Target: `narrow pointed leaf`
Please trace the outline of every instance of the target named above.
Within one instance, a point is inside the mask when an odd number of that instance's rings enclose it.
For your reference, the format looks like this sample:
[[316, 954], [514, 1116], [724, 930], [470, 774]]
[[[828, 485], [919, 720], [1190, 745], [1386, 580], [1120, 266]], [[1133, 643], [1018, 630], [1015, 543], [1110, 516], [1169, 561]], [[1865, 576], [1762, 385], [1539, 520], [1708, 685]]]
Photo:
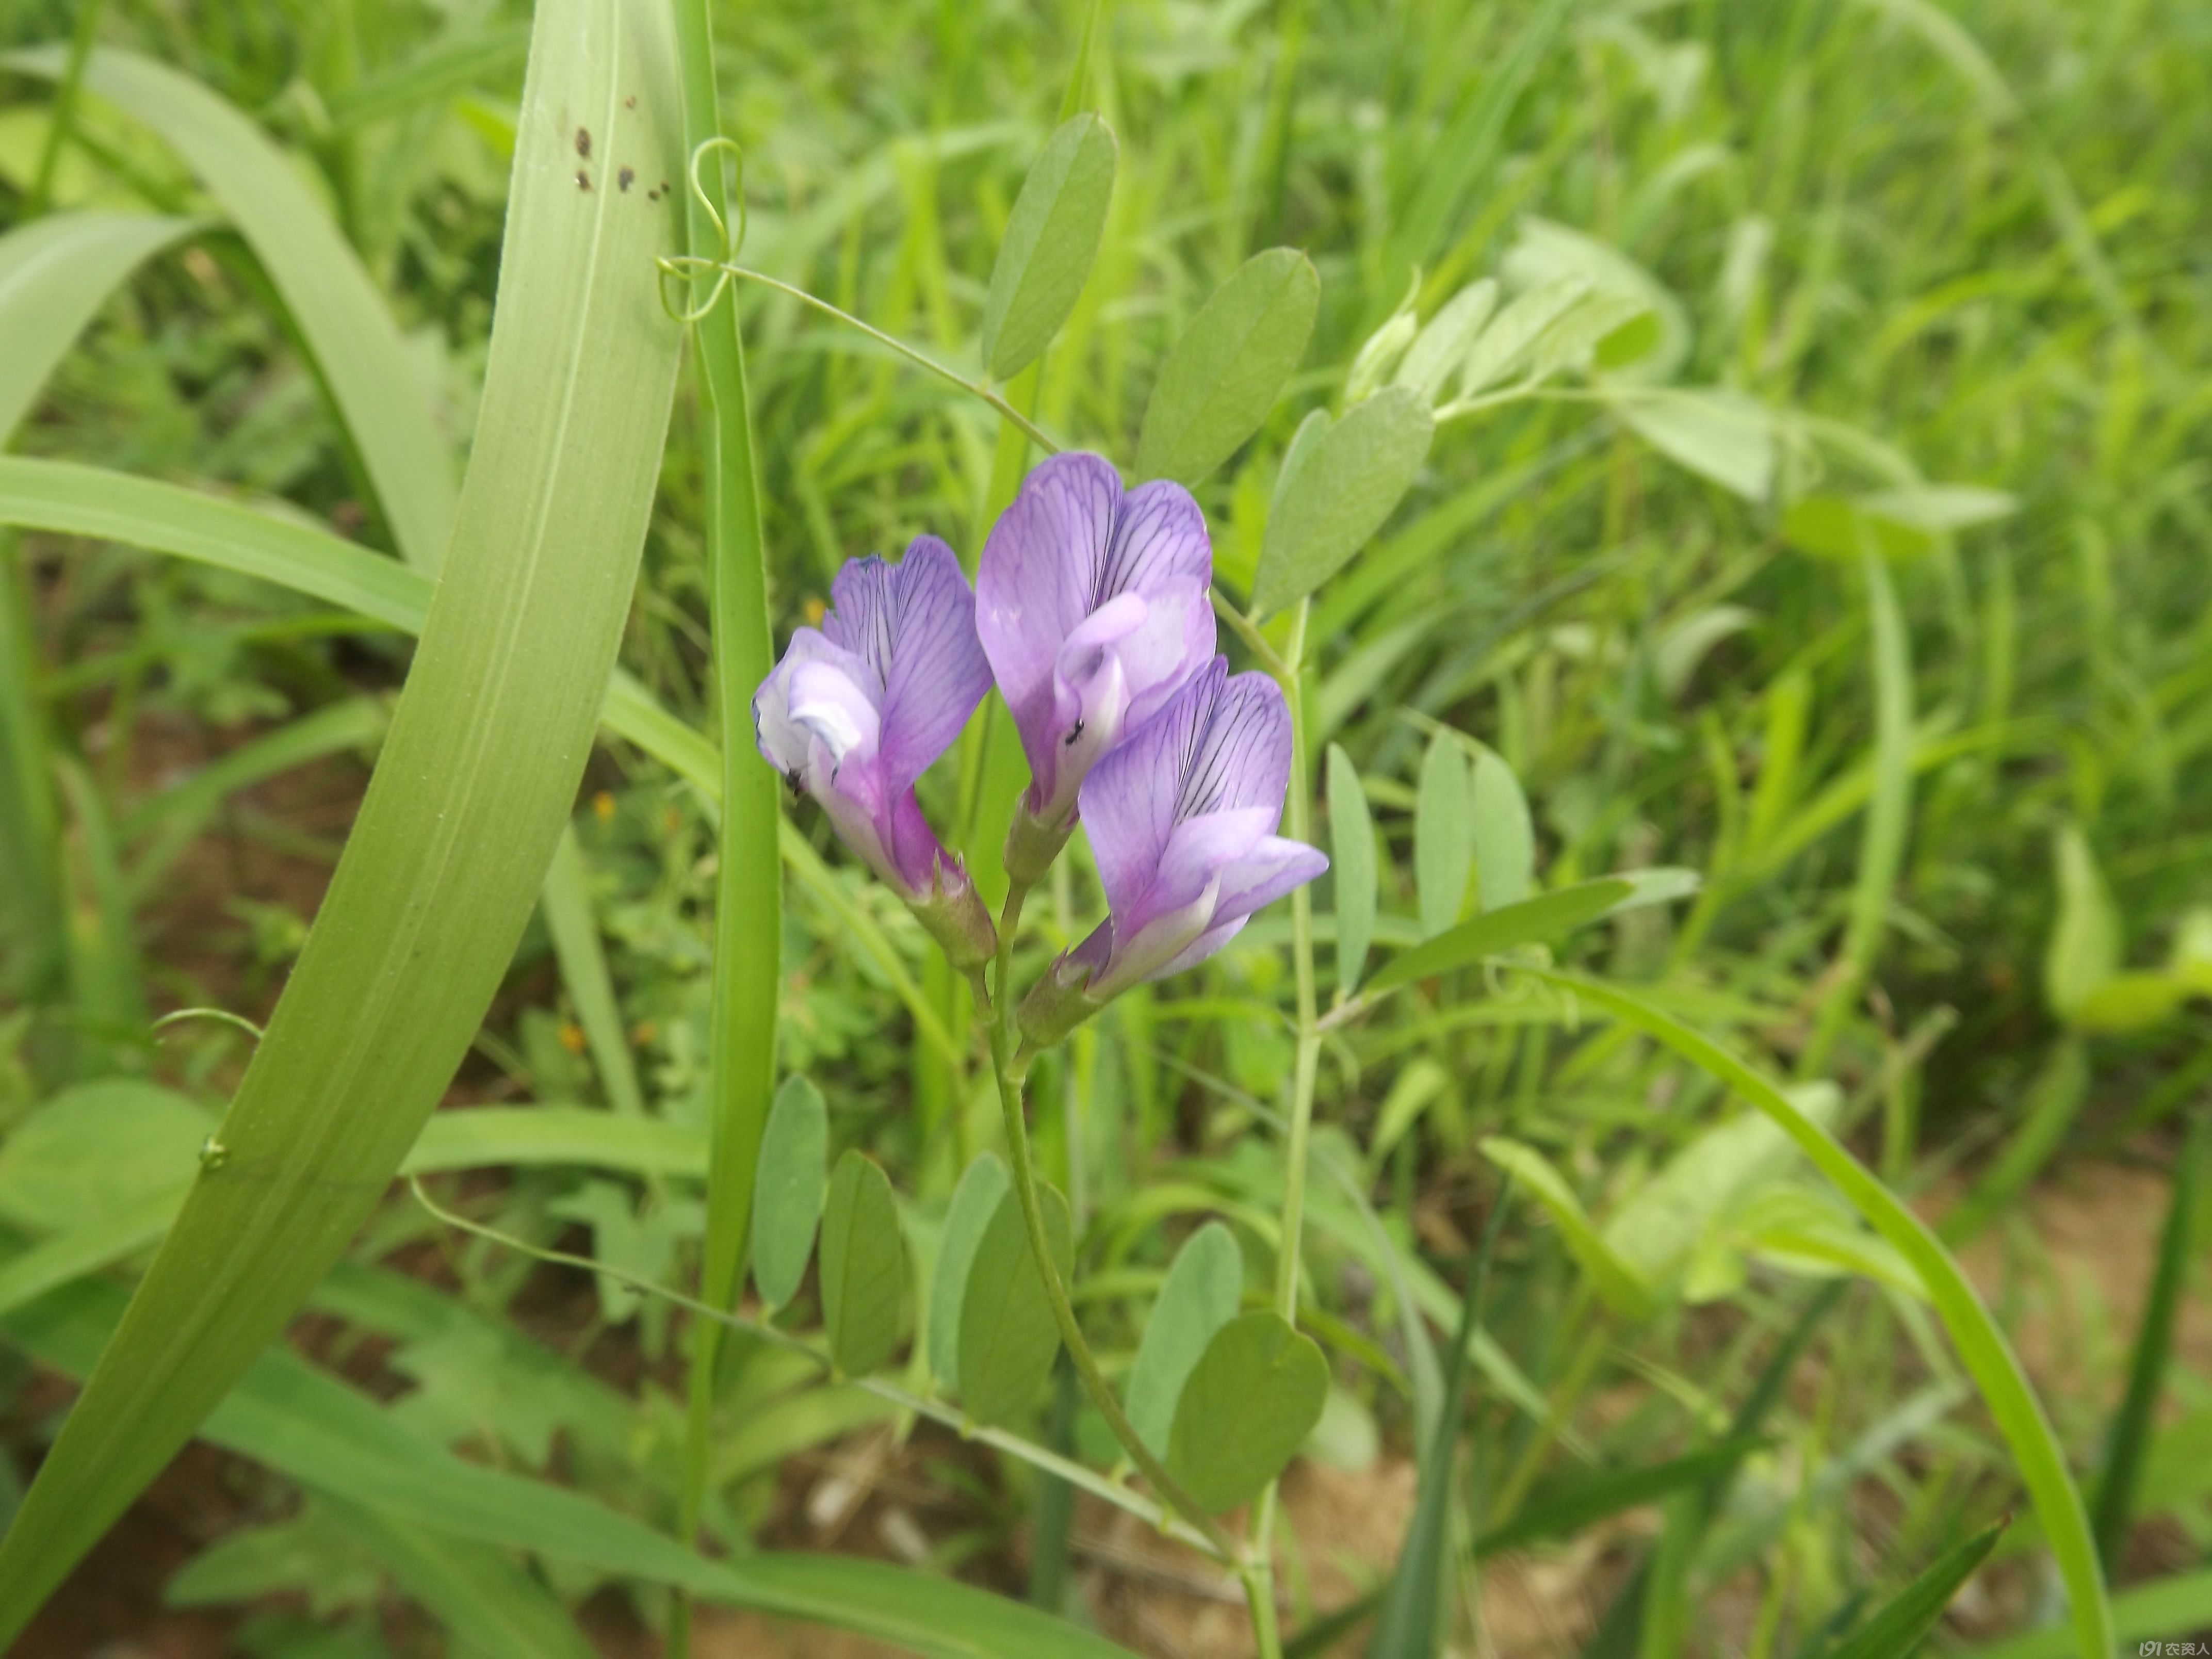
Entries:
[[1603, 1301], [1618, 1316], [1632, 1319], [1648, 1316], [1653, 1310], [1652, 1291], [1636, 1269], [1613, 1251], [1594, 1224], [1571, 1187], [1547, 1158], [1534, 1148], [1504, 1137], [1492, 1136], [1481, 1140], [1481, 1151], [1491, 1161], [1514, 1176], [1553, 1218], [1569, 1251], [1587, 1274]]
[[626, 1115], [642, 1116], [645, 1109], [643, 1092], [605, 952], [590, 887], [589, 867], [572, 825], [564, 827], [545, 878], [541, 896], [542, 912], [553, 943], [562, 977], [609, 1105]]
[[[980, 1425], [1004, 1425], [1033, 1402], [1049, 1374], [1060, 1342], [1057, 1322], [1030, 1244], [1019, 1194], [1008, 1190], [1001, 1198], [975, 1249], [960, 1305], [958, 1369], [962, 1404], [966, 1415]], [[1072, 1225], [1066, 1200], [1048, 1185], [1040, 1194], [1048, 1243], [1063, 1284], [1072, 1279], [1073, 1266]]]
[[1289, 456], [1263, 537], [1253, 594], [1254, 605], [1262, 615], [1279, 611], [1319, 587], [1379, 531], [1410, 487], [1427, 454], [1435, 427], [1426, 402], [1406, 387], [1394, 386], [1353, 406], [1345, 416]]
[[1960, 1588], [1987, 1558], [2008, 1524], [2001, 1521], [1951, 1548], [1936, 1561], [1850, 1638], [1827, 1654], [1825, 1659], [1911, 1659]]
[[1398, 954], [1370, 980], [1367, 994], [1372, 996], [1409, 982], [1453, 969], [1521, 945], [1551, 940], [1607, 914], [1636, 892], [1632, 882], [1619, 878], [1607, 878], [1565, 888], [1477, 917]]
[[1217, 1220], [1201, 1226], [1179, 1250], [1147, 1319], [1126, 1389], [1126, 1410], [1130, 1421], [1156, 1455], [1164, 1455], [1169, 1447], [1175, 1412], [1186, 1382], [1215, 1334], [1237, 1315], [1244, 1280], [1242, 1252], [1229, 1228]]
[[1019, 372], [1040, 355], [1074, 307], [1095, 257], [1111, 199], [1118, 149], [1112, 131], [1094, 114], [1085, 112], [1066, 122], [1052, 135], [1034, 163], [1010, 216], [987, 295], [981, 326], [981, 354], [990, 374], [1003, 380]]
[[2084, 1505], [2051, 1425], [2008, 1341], [1953, 1255], [1926, 1223], [1824, 1129], [1807, 1117], [1771, 1079], [1704, 1035], [1625, 990], [1579, 975], [1533, 968], [1526, 970], [1662, 1043], [1733, 1090], [1781, 1127], [1868, 1222], [1905, 1256], [1917, 1273], [2011, 1454], [2033, 1502], [2068, 1592], [2069, 1621], [2077, 1659], [2106, 1659], [2115, 1645], [2113, 1613]]
[[1379, 893], [1379, 873], [1371, 811], [1356, 769], [1340, 745], [1331, 744], [1328, 752], [1327, 790], [1331, 834], [1333, 889], [1336, 924], [1337, 975], [1340, 991], [1347, 997], [1357, 989], [1373, 935]]
[[1328, 1387], [1328, 1366], [1318, 1346], [1270, 1310], [1241, 1315], [1216, 1333], [1184, 1385], [1170, 1431], [1168, 1469], [1200, 1505], [1211, 1513], [1233, 1509], [1252, 1498], [1288, 1464], [1320, 1418]]
[[948, 1209], [933, 1278], [929, 1316], [928, 1345], [931, 1370], [941, 1391], [956, 1394], [959, 1388], [959, 1348], [963, 1307], [976, 1251], [1012, 1182], [1002, 1158], [988, 1151], [973, 1160], [963, 1174]]
[[841, 1158], [831, 1177], [822, 1217], [820, 1277], [825, 1331], [831, 1355], [843, 1372], [860, 1376], [886, 1364], [898, 1340], [906, 1273], [904, 1247], [891, 1187], [881, 1167], [857, 1151], [848, 1149]]
[[[465, 1053], [510, 959], [572, 801], [623, 627], [655, 483], [674, 375], [678, 331], [659, 307], [653, 256], [672, 247], [670, 217], [630, 198], [577, 191], [562, 115], [582, 109], [608, 134], [607, 149], [674, 172], [672, 78], [662, 14], [644, 1], [563, 0], [538, 9], [481, 416], [452, 548], [385, 750], [313, 929], [218, 1134], [227, 1155], [208, 1162], [117, 1334], [58, 1438], [0, 1551], [0, 1638], [11, 1635], [280, 1331], [373, 1206]], [[147, 64], [126, 87], [96, 78], [100, 91], [157, 101], [173, 76]], [[217, 106], [204, 131], [240, 119]], [[298, 186], [261, 180], [283, 202]]]
[[1474, 1546], [1478, 1556], [1494, 1554], [1546, 1539], [1570, 1537], [1602, 1519], [1729, 1475], [1745, 1455], [1768, 1443], [1754, 1437], [1727, 1440], [1666, 1462], [1579, 1477], [1549, 1492], [1539, 1489], [1510, 1522], [1482, 1535]]
[[1163, 364], [1147, 405], [1139, 438], [1136, 475], [1194, 485], [1220, 465], [1263, 423], [1305, 350], [1318, 308], [1320, 284], [1310, 261], [1297, 250], [1276, 247], [1254, 256], [1211, 296], [1187, 327]]
[[[189, 77], [150, 58], [118, 48], [100, 46], [86, 62], [83, 86], [154, 129], [188, 164], [238, 228], [283, 296], [350, 434], [401, 550], [410, 563], [434, 571], [441, 566], [456, 509], [453, 466], [389, 310], [338, 228], [289, 160], [245, 113]], [[61, 47], [43, 47], [0, 56], [0, 63], [26, 74], [58, 77], [66, 60]]]
[[781, 1308], [797, 1292], [811, 1252], [826, 1191], [830, 1133], [826, 1104], [819, 1091], [806, 1077], [793, 1074], [780, 1087], [768, 1117], [760, 1149], [750, 1231], [752, 1266], [756, 1286], [767, 1307]]

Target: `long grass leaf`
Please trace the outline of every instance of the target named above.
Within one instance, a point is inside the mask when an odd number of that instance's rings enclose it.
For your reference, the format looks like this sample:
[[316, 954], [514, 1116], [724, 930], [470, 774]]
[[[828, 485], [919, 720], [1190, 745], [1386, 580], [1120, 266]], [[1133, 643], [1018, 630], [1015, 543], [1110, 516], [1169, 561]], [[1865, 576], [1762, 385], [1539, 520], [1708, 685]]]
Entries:
[[[283, 298], [342, 417], [399, 548], [410, 563], [434, 572], [443, 559], [456, 508], [453, 465], [391, 313], [350, 246], [294, 165], [257, 125], [235, 107], [182, 73], [132, 52], [102, 46], [86, 65], [84, 85], [155, 130], [186, 161], [243, 236]], [[65, 68], [61, 49], [44, 47], [7, 54], [0, 62], [21, 73], [54, 78]]]
[[2108, 1432], [2105, 1461], [2093, 1509], [2093, 1525], [2101, 1558], [2109, 1571], [2116, 1564], [2130, 1521], [2145, 1456], [2154, 1434], [2178, 1312], [2187, 1287], [2200, 1192], [2212, 1163], [2212, 1114], [2200, 1113], [2191, 1127], [2174, 1171], [2173, 1188], [2151, 1286], [2144, 1307], [2130, 1362], [2128, 1387]]
[[1732, 1089], [1777, 1123], [1858, 1211], [1916, 1268], [2011, 1453], [2045, 1529], [2067, 1590], [2075, 1649], [2081, 1659], [2106, 1659], [2114, 1646], [2112, 1613], [2087, 1514], [2052, 1426], [2009, 1343], [1949, 1250], [1920, 1218], [1826, 1131], [1806, 1117], [1773, 1082], [1701, 1033], [1619, 988], [1572, 974], [1532, 968], [1530, 975], [1558, 987], [1656, 1040]]
[[324, 1495], [324, 1504], [390, 1574], [401, 1590], [442, 1621], [459, 1651], [486, 1655], [528, 1654], [534, 1659], [594, 1659], [596, 1651], [552, 1595], [532, 1580], [503, 1553], [493, 1547], [386, 1516], [380, 1511]]
[[[311, 1490], [374, 1509], [393, 1522], [569, 1563], [605, 1574], [683, 1587], [702, 1598], [858, 1632], [917, 1653], [949, 1659], [1028, 1659], [1041, 1654], [1101, 1659], [1123, 1653], [1111, 1644], [1016, 1602], [947, 1579], [851, 1558], [762, 1553], [714, 1562], [578, 1492], [468, 1462], [431, 1444], [368, 1399], [279, 1345], [258, 1356], [204, 1424], [208, 1440], [262, 1463]], [[64, 1375], [83, 1375], [119, 1318], [123, 1293], [109, 1286], [87, 1283], [10, 1315], [3, 1325], [10, 1340]]]
[[[328, 533], [200, 492], [75, 464], [0, 456], [0, 522], [115, 540], [244, 574], [359, 611], [410, 633], [421, 630], [432, 587], [421, 574]], [[779, 823], [779, 853], [804, 887], [836, 915], [840, 925], [884, 973], [932, 1048], [957, 1065], [965, 1055], [878, 926], [848, 902], [818, 854], [787, 820]], [[617, 669], [611, 674], [600, 717], [607, 728], [665, 763], [714, 806], [723, 799], [722, 760], [717, 746], [658, 703], [635, 680]]]
[[[726, 281], [702, 272], [692, 283], [693, 335], [707, 405], [708, 558], [712, 578], [712, 643], [722, 744], [713, 988], [709, 1018], [713, 1155], [699, 1295], [712, 1307], [732, 1306], [743, 1282], [761, 1146], [775, 1082], [777, 1017], [781, 975], [781, 808], [778, 778], [741, 736], [751, 728], [750, 699], [773, 665], [764, 537], [744, 344], [735, 293]], [[713, 261], [732, 256], [711, 21], [708, 0], [676, 0], [673, 10], [680, 70], [684, 149], [695, 173], [686, 192], [685, 242], [691, 255]], [[694, 1334], [678, 1531], [687, 1543], [695, 1534], [704, 1502], [720, 1327], [702, 1322]], [[679, 1600], [669, 1646], [675, 1659], [688, 1652], [688, 1610]]]
[[0, 360], [0, 447], [4, 447], [34, 403], [56, 364], [121, 282], [143, 262], [196, 228], [194, 220], [104, 211], [52, 215], [0, 235], [0, 337], [9, 343]]
[[643, 1092], [602, 944], [588, 884], [588, 868], [572, 827], [564, 827], [544, 882], [540, 901], [565, 985], [606, 1097], [614, 1109], [631, 1116], [641, 1115], [645, 1109]]
[[626, 612], [656, 480], [678, 341], [659, 303], [653, 256], [671, 246], [669, 218], [634, 197], [578, 189], [569, 130], [576, 115], [599, 125], [602, 154], [672, 165], [674, 112], [665, 14], [644, 1], [565, 0], [538, 9], [480, 423], [453, 543], [388, 741], [313, 929], [189, 1199], [0, 1547], [0, 1635], [11, 1636], [281, 1329], [374, 1204], [464, 1054], [507, 965], [573, 799]]
[[1826, 1659], [1911, 1659], [1960, 1588], [1987, 1557], [2006, 1528], [2002, 1521], [1954, 1546], [1917, 1577], [1862, 1628], [1826, 1656]]

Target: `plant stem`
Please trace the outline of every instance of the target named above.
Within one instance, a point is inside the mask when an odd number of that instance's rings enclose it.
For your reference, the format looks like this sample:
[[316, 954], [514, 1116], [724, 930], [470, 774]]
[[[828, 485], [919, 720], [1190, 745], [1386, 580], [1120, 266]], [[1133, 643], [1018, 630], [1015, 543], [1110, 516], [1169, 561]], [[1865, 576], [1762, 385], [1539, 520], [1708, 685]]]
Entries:
[[1250, 617], [1239, 611], [1218, 588], [1209, 589], [1209, 596], [1217, 617], [1225, 623], [1248, 648], [1261, 669], [1281, 683], [1288, 672], [1282, 659]]
[[63, 76], [55, 90], [50, 111], [48, 127], [24, 216], [27, 220], [41, 216], [51, 205], [52, 187], [61, 152], [69, 137], [84, 68], [97, 34], [104, 0], [81, 0]]
[[931, 374], [982, 401], [1022, 430], [1028, 439], [1049, 454], [1060, 453], [1064, 447], [1053, 439], [1006, 398], [985, 383], [973, 381], [908, 343], [803, 289], [733, 263], [692, 258], [663, 261], [663, 268], [679, 274], [688, 271], [696, 284], [710, 270], [722, 274], [719, 279], [735, 278], [757, 283], [777, 290], [849, 326]]
[[1012, 1173], [1023, 1213], [1032, 1259], [1036, 1263], [1071, 1362], [1087, 1395], [1132, 1460], [1167, 1505], [1188, 1519], [1221, 1560], [1242, 1559], [1234, 1541], [1169, 1474], [1129, 1421], [1084, 1336], [1048, 1246], [1026, 1127], [1020, 1074], [1016, 1064], [1016, 1018], [1010, 983], [1013, 942], [1028, 889], [1018, 883], [1011, 884], [1000, 923], [988, 1022], [990, 1047], [1004, 1119]]
[[[1293, 958], [1297, 1011], [1297, 1037], [1275, 1291], [1276, 1310], [1286, 1322], [1296, 1326], [1307, 1166], [1321, 1042], [1310, 888], [1302, 884], [1291, 895]], [[1310, 601], [1300, 599], [1282, 657], [1268, 653], [1291, 715], [1292, 754], [1285, 827], [1290, 840], [1311, 842], [1310, 735], [1300, 672]], [[1253, 1523], [1254, 1584], [1247, 1587], [1262, 1659], [1280, 1647], [1273, 1630], [1272, 1539], [1278, 1506], [1278, 1482], [1270, 1480], [1259, 1498]]]
[[[1212, 1554], [1211, 1542], [1141, 1494], [1079, 1463], [1009, 1431], [972, 1425], [957, 1410], [878, 1377], [845, 1376], [839, 1379], [898, 1407], [1016, 1456], [1121, 1509], [1176, 1540]], [[835, 1370], [832, 1358], [812, 1345], [769, 1322], [714, 1306], [587, 1256], [539, 1246], [444, 1207], [429, 1196], [418, 1175], [408, 1178], [416, 1202], [442, 1223], [538, 1260], [596, 1273], [646, 1295], [659, 1297], [719, 1327], [739, 1331], [812, 1360], [827, 1376]]]
[[[776, 1017], [781, 977], [781, 810], [777, 780], [739, 738], [750, 725], [750, 696], [773, 666], [758, 474], [736, 297], [702, 272], [694, 277], [694, 337], [707, 398], [708, 507], [705, 532], [712, 578], [713, 642], [722, 755], [723, 807], [720, 825], [709, 1052], [714, 1086], [707, 1231], [701, 1269], [701, 1301], [717, 1309], [732, 1305], [742, 1281], [759, 1146], [774, 1086]], [[720, 137], [708, 0], [680, 0], [674, 9], [682, 79], [684, 127], [695, 187], [686, 192], [688, 246], [726, 253], [727, 194], [717, 143]], [[680, 1540], [694, 1546], [708, 1486], [714, 1385], [722, 1324], [711, 1321], [695, 1328], [678, 1525]], [[672, 1612], [666, 1652], [674, 1659], [689, 1652], [689, 1601], [679, 1595]], [[702, 150], [714, 158], [708, 179], [698, 178]]]

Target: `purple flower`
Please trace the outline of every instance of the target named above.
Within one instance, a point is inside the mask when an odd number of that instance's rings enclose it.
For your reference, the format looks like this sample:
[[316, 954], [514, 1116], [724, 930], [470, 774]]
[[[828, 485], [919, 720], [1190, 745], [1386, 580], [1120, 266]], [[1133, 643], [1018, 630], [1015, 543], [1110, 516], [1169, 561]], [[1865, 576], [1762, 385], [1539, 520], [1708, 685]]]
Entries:
[[1109, 903], [1109, 918], [1057, 964], [1023, 1012], [1030, 1040], [1049, 1042], [1129, 985], [1182, 971], [1221, 949], [1260, 908], [1326, 870], [1328, 860], [1316, 848], [1275, 836], [1290, 774], [1292, 739], [1288, 712], [1280, 689], [1262, 673], [1228, 676], [1224, 659], [1216, 658], [1158, 717], [1097, 766], [1081, 788], [1080, 811]]
[[842, 840], [908, 902], [963, 966], [988, 957], [989, 924], [957, 858], [949, 858], [921, 813], [915, 781], [955, 739], [992, 681], [975, 628], [975, 599], [951, 550], [941, 539], [916, 538], [896, 566], [874, 556], [849, 562], [836, 575], [821, 630], [802, 627], [752, 700], [757, 747], [793, 787], [816, 797]]
[[1161, 710], [1212, 658], [1216, 634], [1208, 597], [1212, 552], [1202, 514], [1188, 490], [1169, 481], [1152, 482], [1125, 492], [1113, 467], [1099, 456], [1070, 452], [1036, 467], [986, 540], [977, 578], [978, 633], [1029, 759], [1034, 781], [1024, 801], [1027, 815], [1042, 830], [1063, 839], [1077, 808], [1079, 787], [1101, 759]]

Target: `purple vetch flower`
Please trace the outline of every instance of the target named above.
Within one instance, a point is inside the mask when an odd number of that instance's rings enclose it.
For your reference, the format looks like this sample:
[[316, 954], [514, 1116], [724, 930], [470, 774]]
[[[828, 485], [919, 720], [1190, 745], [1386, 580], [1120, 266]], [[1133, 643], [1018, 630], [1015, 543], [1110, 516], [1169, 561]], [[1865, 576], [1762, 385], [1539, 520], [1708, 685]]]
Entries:
[[951, 549], [935, 537], [916, 538], [898, 565], [872, 556], [848, 562], [832, 581], [832, 605], [819, 629], [801, 627], [752, 701], [757, 747], [794, 787], [815, 796], [844, 842], [904, 898], [963, 968], [988, 960], [994, 945], [990, 924], [957, 857], [948, 855], [922, 816], [914, 787], [918, 778], [955, 739], [991, 684], [991, 672], [975, 630], [975, 599]]
[[1182, 971], [1220, 950], [1261, 908], [1323, 872], [1328, 860], [1316, 848], [1276, 836], [1291, 764], [1292, 734], [1282, 691], [1263, 673], [1228, 676], [1225, 659], [1217, 657], [1157, 717], [1096, 766], [1082, 787], [1079, 808], [1109, 904], [1109, 919], [1057, 963], [1023, 1009], [1024, 1031], [1033, 1041], [1051, 1042], [1129, 985]]
[[1030, 761], [1033, 781], [1023, 804], [1034, 836], [1030, 859], [1012, 858], [1009, 870], [1032, 881], [1043, 872], [1022, 867], [1040, 854], [1048, 866], [1073, 820], [1083, 781], [1103, 757], [1157, 714], [1212, 657], [1216, 630], [1208, 598], [1212, 553], [1203, 515], [1188, 489], [1162, 480], [1125, 491], [1112, 465], [1097, 455], [1072, 453], [1054, 457], [1033, 470], [986, 540], [977, 577], [977, 630]]

